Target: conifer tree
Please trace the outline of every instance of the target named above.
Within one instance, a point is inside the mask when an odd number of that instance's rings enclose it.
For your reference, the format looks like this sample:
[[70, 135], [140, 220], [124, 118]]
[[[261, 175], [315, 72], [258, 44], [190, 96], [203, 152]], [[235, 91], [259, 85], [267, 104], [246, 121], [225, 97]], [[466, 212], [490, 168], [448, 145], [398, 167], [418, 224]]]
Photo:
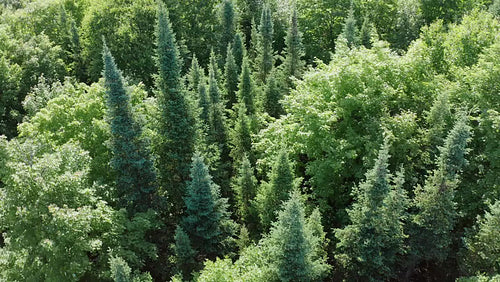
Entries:
[[256, 160], [252, 151], [252, 143], [250, 123], [249, 119], [245, 112], [246, 112], [245, 105], [241, 103], [239, 105], [238, 116], [234, 128], [232, 136], [232, 145], [231, 156], [235, 163], [240, 163], [245, 155], [249, 158], [251, 164], [254, 165]]
[[206, 258], [213, 259], [217, 256], [223, 255], [227, 250], [229, 241], [234, 241], [235, 228], [235, 224], [230, 218], [228, 209], [227, 199], [221, 197], [220, 193], [219, 186], [213, 182], [206, 166], [202, 158], [197, 152], [193, 158], [191, 170], [191, 179], [187, 187], [187, 192], [184, 200], [186, 208], [184, 217], [181, 222], [181, 226], [189, 237], [193, 248], [198, 254], [197, 258], [202, 260]]
[[252, 116], [255, 114], [256, 110], [254, 99], [255, 95], [255, 88], [254, 83], [251, 72], [249, 66], [248, 58], [246, 56], [243, 58], [242, 71], [239, 79], [238, 92], [238, 99], [239, 103], [244, 103], [245, 107], [247, 111], [246, 114]]
[[365, 16], [364, 20], [363, 21], [362, 26], [360, 30], [359, 43], [368, 49], [372, 47], [372, 31], [373, 27], [370, 21], [368, 16]]
[[203, 70], [199, 65], [197, 57], [194, 55], [192, 59], [191, 65], [188, 76], [188, 90], [195, 92], [199, 90], [200, 81], [201, 81], [204, 74], [203, 75]]
[[111, 257], [109, 261], [111, 273], [111, 278], [112, 278], [114, 282], [130, 282], [132, 281], [131, 276], [131, 270], [126, 261], [124, 260], [120, 257]]
[[239, 73], [237, 65], [236, 65], [231, 44], [227, 46], [225, 69], [224, 75], [225, 79], [224, 81], [225, 91], [227, 96], [225, 100], [226, 100], [226, 109], [232, 109], [233, 105], [237, 102], [236, 93], [238, 89], [238, 85]]
[[256, 189], [257, 181], [254, 175], [254, 170], [250, 162], [245, 155], [239, 165], [238, 172], [233, 183], [233, 190], [235, 191], [236, 195], [238, 209], [242, 222], [246, 223], [252, 231], [256, 231], [256, 224], [255, 220], [251, 205], [251, 200], [252, 202], [256, 195]]
[[195, 267], [195, 262], [194, 258], [196, 253], [191, 246], [191, 242], [188, 236], [183, 229], [179, 226], [176, 227], [174, 238], [175, 242], [174, 249], [175, 256], [175, 260], [177, 271], [181, 273], [184, 279], [189, 280], [191, 273]]
[[81, 54], [82, 49], [78, 32], [78, 29], [74, 20], [71, 21], [70, 33], [70, 37], [71, 41], [70, 48], [72, 53], [73, 67], [73, 71], [74, 75], [78, 78], [79, 81], [86, 81], [85, 70], [82, 59]]
[[210, 115], [211, 107], [210, 98], [207, 96], [206, 83], [205, 81], [201, 81], [203, 82], [199, 83], [198, 92], [199, 99], [198, 100], [198, 106], [200, 110], [199, 121], [201, 123], [200, 127], [202, 128], [204, 135], [208, 134], [208, 132], [210, 124]]
[[235, 35], [235, 29], [236, 31], [235, 24], [236, 23], [235, 16], [234, 5], [232, 0], [224, 0], [222, 4], [222, 8], [220, 17], [221, 25], [221, 36], [219, 44], [219, 54], [221, 54], [222, 58], [226, 58], [227, 53], [226, 52], [229, 43], [233, 42]]
[[302, 44], [302, 36], [298, 28], [297, 15], [296, 9], [294, 9], [291, 17], [285, 41], [286, 47], [285, 51], [286, 53], [284, 64], [285, 73], [288, 85], [290, 86], [291, 82], [289, 78], [292, 77], [301, 78], [301, 77], [305, 63], [302, 58], [305, 54], [304, 48]]
[[[275, 250], [273, 261], [277, 270], [280, 281], [319, 281], [326, 276], [329, 269], [325, 257], [318, 257], [315, 250], [318, 244], [321, 245], [320, 238], [311, 230], [306, 222], [304, 208], [299, 191], [294, 191], [290, 193], [289, 199], [284, 203], [278, 217], [278, 221], [274, 225], [271, 231], [270, 236], [272, 246]], [[320, 232], [323, 233], [322, 226], [319, 224]]]
[[159, 72], [156, 82], [159, 96], [158, 101], [161, 115], [159, 133], [162, 139], [158, 149], [158, 166], [161, 184], [167, 196], [169, 206], [169, 210], [176, 218], [181, 212], [181, 207], [178, 203], [182, 202], [182, 197], [184, 193], [186, 180], [189, 179], [189, 165], [191, 157], [193, 153], [195, 140], [195, 121], [190, 110], [183, 90], [181, 86], [180, 78], [181, 64], [178, 50], [165, 5], [160, 4], [158, 13], [157, 36], [157, 61]]
[[130, 103], [130, 97], [126, 90], [122, 76], [115, 63], [114, 59], [105, 43], [103, 49], [104, 71], [108, 112], [110, 122], [112, 138], [112, 150], [113, 156], [111, 162], [111, 166], [114, 170], [116, 174], [116, 189], [120, 207], [125, 207], [131, 215], [137, 212], [143, 212], [152, 206], [152, 202], [153, 196], [156, 191], [156, 176], [149, 155], [140, 140], [141, 130], [133, 118]]
[[276, 220], [276, 212], [284, 201], [288, 200], [289, 193], [293, 190], [294, 184], [294, 177], [290, 165], [287, 152], [282, 150], [275, 162], [269, 177], [269, 183], [263, 183], [259, 189], [257, 197], [257, 202], [261, 224], [264, 230], [268, 230], [272, 222]]
[[263, 106], [265, 111], [271, 116], [275, 118], [279, 118], [284, 112], [283, 108], [281, 104], [282, 94], [281, 90], [278, 85], [275, 78], [275, 74], [272, 72], [268, 79], [267, 84], [264, 91], [264, 97]]
[[358, 34], [358, 30], [356, 24], [356, 20], [354, 16], [354, 10], [352, 2], [348, 13], [348, 16], [345, 21], [342, 35], [346, 38], [348, 46], [351, 48], [358, 45], [359, 41]]
[[436, 162], [437, 167], [427, 178], [423, 187], [417, 186], [415, 192], [414, 205], [417, 211], [412, 220], [413, 224], [411, 237], [412, 241], [411, 244], [413, 255], [419, 260], [442, 262], [448, 256], [448, 249], [452, 240], [452, 232], [458, 214], [456, 210], [456, 204], [454, 200], [455, 189], [458, 183], [458, 175], [467, 163], [465, 158], [467, 141], [470, 139], [470, 128], [466, 122], [466, 116], [462, 115], [455, 124], [445, 140], [444, 146], [440, 148], [440, 154]]
[[248, 52], [248, 56], [252, 61], [256, 59], [257, 55], [257, 51], [260, 39], [260, 35], [258, 31], [257, 25], [255, 21], [255, 18], [252, 18], [251, 22], [251, 26], [250, 41], [247, 37], [246, 40], [248, 45], [249, 43]]
[[335, 234], [338, 241], [337, 248], [339, 253], [335, 256], [347, 270], [348, 280], [359, 280], [386, 281], [392, 278], [395, 273], [396, 256], [404, 254], [404, 240], [403, 223], [404, 215], [407, 205], [407, 199], [402, 189], [403, 179], [403, 172], [398, 173], [391, 186], [388, 169], [389, 149], [389, 143], [386, 138], [373, 167], [366, 174], [366, 180], [354, 189], [355, 202], [348, 212], [351, 224], [341, 229], [336, 229]]
[[233, 41], [232, 48], [233, 46], [232, 51], [236, 67], [237, 67], [237, 71], [238, 75], [239, 76], [241, 72], [242, 63], [245, 50], [243, 43], [242, 37], [240, 33], [236, 33]]
[[262, 11], [260, 23], [258, 30], [259, 34], [258, 35], [256, 54], [257, 72], [259, 81], [265, 85], [267, 77], [271, 71], [274, 65], [273, 38], [273, 25], [271, 12], [270, 7], [266, 5]]

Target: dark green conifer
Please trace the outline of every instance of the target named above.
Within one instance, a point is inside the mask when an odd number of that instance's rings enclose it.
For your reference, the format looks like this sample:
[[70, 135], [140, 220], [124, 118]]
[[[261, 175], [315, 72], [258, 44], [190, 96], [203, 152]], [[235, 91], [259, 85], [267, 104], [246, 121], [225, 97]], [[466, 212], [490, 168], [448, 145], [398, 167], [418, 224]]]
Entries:
[[289, 88], [291, 85], [290, 77], [302, 78], [301, 77], [305, 64], [302, 58], [305, 54], [304, 48], [302, 44], [302, 36], [298, 28], [297, 13], [296, 9], [294, 9], [291, 17], [285, 41], [286, 46], [285, 51], [286, 55], [284, 63], [284, 68], [287, 81]]
[[206, 86], [206, 84], [203, 80], [200, 84], [199, 82], [198, 93], [199, 97], [198, 102], [198, 106], [200, 110], [199, 121], [201, 123], [200, 127], [202, 127], [205, 134], [207, 134], [209, 129], [210, 123], [210, 108], [211, 102], [210, 104], [210, 99], [207, 95]]
[[240, 33], [236, 33], [233, 42], [232, 47], [233, 47], [232, 51], [235, 63], [236, 67], [237, 65], [238, 76], [240, 75], [245, 49], [243, 42], [242, 37]]
[[348, 13], [348, 17], [345, 20], [344, 26], [342, 34], [347, 41], [348, 47], [352, 48], [353, 47], [358, 45], [359, 41], [358, 33], [358, 29], [356, 25], [356, 20], [354, 16], [354, 10], [352, 2]]
[[195, 92], [199, 90], [200, 81], [201, 81], [204, 75], [203, 73], [203, 69], [199, 67], [198, 59], [194, 56], [193, 56], [188, 76], [188, 90]]
[[223, 0], [220, 18], [221, 23], [221, 36], [219, 44], [219, 54], [223, 57], [221, 58], [226, 58], [227, 53], [226, 52], [228, 45], [233, 42], [235, 35], [236, 28], [235, 27], [236, 22], [235, 17], [234, 5], [232, 0]]
[[180, 215], [182, 198], [184, 194], [186, 180], [189, 180], [189, 165], [191, 157], [193, 153], [195, 140], [195, 121], [190, 110], [183, 90], [181, 86], [180, 77], [181, 66], [179, 54], [174, 35], [168, 17], [168, 13], [165, 5], [160, 4], [158, 13], [157, 36], [157, 61], [159, 72], [156, 82], [159, 97], [158, 98], [159, 107], [161, 115], [159, 133], [162, 139], [158, 151], [158, 167], [160, 174], [161, 185], [167, 196], [168, 200], [169, 210], [174, 217]]
[[367, 48], [371, 48], [372, 46], [372, 31], [373, 27], [369, 19], [370, 18], [366, 16], [363, 21], [363, 22], [362, 26], [360, 30], [360, 34], [359, 38], [360, 44]]
[[263, 183], [259, 189], [257, 197], [257, 202], [261, 224], [264, 230], [268, 230], [272, 222], [276, 220], [276, 212], [283, 202], [288, 200], [289, 193], [293, 190], [294, 184], [294, 177], [290, 165], [287, 152], [283, 149], [279, 155], [274, 164], [271, 172], [269, 176], [269, 183]]
[[267, 77], [271, 71], [274, 65], [273, 38], [273, 25], [271, 12], [270, 7], [266, 5], [262, 11], [260, 23], [258, 30], [259, 34], [258, 36], [256, 60], [257, 65], [256, 68], [258, 76], [259, 81], [265, 85]]
[[189, 280], [192, 272], [195, 267], [195, 260], [194, 260], [196, 253], [191, 246], [191, 242], [188, 235], [185, 232], [180, 226], [177, 226], [174, 237], [175, 242], [174, 249], [175, 257], [175, 261], [177, 269], [181, 274], [185, 280]]
[[141, 130], [133, 118], [130, 105], [130, 97], [126, 90], [122, 76], [115, 63], [114, 59], [105, 43], [103, 47], [104, 73], [108, 113], [111, 129], [111, 135], [112, 153], [111, 166], [114, 170], [116, 174], [116, 189], [120, 207], [126, 208], [131, 215], [137, 212], [143, 212], [152, 206], [152, 200], [156, 190], [156, 176], [149, 155], [140, 140]]
[[279, 118], [284, 112], [283, 108], [281, 104], [282, 94], [281, 90], [278, 85], [275, 78], [275, 74], [272, 72], [268, 79], [264, 92], [263, 106], [265, 111], [271, 116], [275, 118]]
[[238, 172], [235, 178], [233, 185], [233, 189], [236, 194], [237, 204], [240, 217], [242, 222], [246, 223], [252, 231], [256, 231], [256, 225], [255, 218], [253, 218], [253, 214], [251, 203], [254, 199], [256, 195], [256, 189], [257, 181], [254, 175], [254, 170], [247, 156], [243, 156], [242, 160], [239, 164]]
[[246, 41], [249, 42], [248, 52], [248, 56], [252, 61], [256, 59], [257, 55], [257, 51], [260, 39], [258, 38], [260, 37], [255, 19], [256, 18], [252, 18], [251, 22], [251, 26], [250, 41], [247, 37]]
[[239, 103], [244, 103], [245, 107], [247, 111], [246, 114], [250, 116], [254, 115], [256, 111], [254, 99], [255, 95], [255, 88], [251, 72], [249, 67], [248, 58], [245, 56], [243, 59], [242, 71], [240, 76], [238, 88], [238, 95], [237, 95]]
[[206, 258], [213, 259], [217, 256], [223, 255], [227, 250], [228, 242], [234, 241], [235, 228], [235, 224], [230, 218], [227, 208], [228, 208], [227, 199], [221, 197], [220, 193], [219, 186], [213, 182], [202, 157], [198, 153], [194, 155], [191, 170], [191, 181], [188, 183], [186, 196], [184, 200], [186, 208], [184, 217], [181, 225], [183, 229], [189, 237], [192, 247], [197, 253], [198, 262]]
[[226, 95], [226, 109], [232, 109], [233, 105], [237, 102], [236, 93], [238, 89], [238, 85], [239, 73], [238, 68], [235, 62], [233, 54], [233, 49], [230, 43], [227, 47], [227, 53], [225, 67], [224, 78], [224, 83]]
[[354, 189], [355, 204], [348, 211], [351, 224], [341, 229], [336, 229], [335, 234], [339, 242], [337, 244], [338, 253], [336, 257], [342, 265], [347, 269], [347, 280], [387, 281], [394, 277], [397, 256], [404, 254], [404, 240], [406, 236], [403, 231], [403, 221], [407, 204], [407, 197], [402, 189], [403, 179], [403, 172], [398, 173], [391, 186], [390, 177], [388, 170], [389, 147], [387, 138], [378, 155], [373, 168], [366, 173], [366, 180]]
[[245, 112], [246, 112], [245, 104], [239, 104], [238, 115], [232, 134], [232, 145], [231, 156], [235, 163], [240, 163], [245, 155], [249, 158], [251, 164], [254, 165], [256, 160], [252, 151], [252, 143], [250, 123], [249, 119]]
[[72, 20], [70, 30], [70, 36], [71, 41], [70, 48], [72, 53], [73, 69], [73, 74], [77, 77], [79, 81], [85, 81], [86, 79], [85, 73], [86, 73], [85, 69], [81, 55], [82, 48], [81, 47], [78, 29], [74, 20]]

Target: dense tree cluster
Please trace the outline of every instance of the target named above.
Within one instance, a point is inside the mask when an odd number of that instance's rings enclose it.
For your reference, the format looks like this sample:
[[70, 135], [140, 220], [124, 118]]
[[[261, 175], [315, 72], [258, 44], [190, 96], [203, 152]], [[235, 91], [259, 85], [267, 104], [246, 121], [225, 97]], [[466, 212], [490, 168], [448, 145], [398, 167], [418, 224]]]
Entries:
[[496, 0], [351, 0], [191, 0], [188, 4], [175, 0], [109, 0], [13, 0], [0, 2], [0, 281], [454, 281], [498, 281], [500, 273], [500, 1]]

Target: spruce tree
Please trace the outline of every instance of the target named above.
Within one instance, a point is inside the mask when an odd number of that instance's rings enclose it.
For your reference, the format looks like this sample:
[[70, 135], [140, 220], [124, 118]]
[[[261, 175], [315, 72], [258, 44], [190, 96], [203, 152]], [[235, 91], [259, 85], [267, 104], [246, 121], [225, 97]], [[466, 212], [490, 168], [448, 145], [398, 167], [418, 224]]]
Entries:
[[403, 179], [403, 172], [398, 173], [391, 186], [388, 169], [389, 149], [389, 143], [386, 138], [373, 167], [366, 174], [366, 180], [354, 189], [355, 202], [348, 213], [351, 224], [341, 229], [335, 229], [335, 235], [338, 241], [337, 245], [338, 253], [336, 257], [347, 270], [347, 280], [387, 281], [395, 276], [396, 256], [404, 254], [404, 240], [406, 236], [403, 231], [403, 221], [407, 204], [407, 197], [402, 189]]
[[111, 130], [112, 157], [111, 162], [111, 166], [116, 174], [116, 189], [120, 207], [126, 208], [131, 215], [137, 212], [143, 212], [152, 206], [152, 200], [156, 190], [156, 176], [154, 170], [152, 161], [149, 159], [149, 155], [140, 140], [141, 130], [133, 118], [130, 103], [130, 97], [125, 88], [123, 78], [106, 44], [103, 45], [104, 73], [108, 114]]
[[72, 19], [70, 30], [70, 36], [71, 41], [70, 48], [72, 53], [73, 67], [73, 73], [79, 81], [86, 81], [85, 73], [86, 73], [81, 54], [82, 49], [78, 32], [78, 27], [76, 26], [76, 22]]
[[250, 123], [248, 116], [246, 114], [246, 109], [244, 104], [239, 104], [238, 116], [232, 134], [232, 145], [231, 156], [235, 163], [240, 163], [245, 155], [248, 157], [252, 165], [255, 165], [256, 160], [252, 151], [252, 143]]
[[275, 118], [279, 118], [284, 112], [283, 108], [281, 104], [282, 94], [281, 90], [278, 85], [275, 78], [275, 74], [272, 72], [268, 79], [264, 92], [263, 106], [265, 111], [271, 116]]
[[291, 17], [285, 41], [286, 46], [285, 51], [286, 54], [284, 64], [284, 70], [289, 88], [291, 85], [290, 77], [302, 78], [301, 77], [305, 64], [302, 58], [305, 54], [304, 48], [302, 44], [301, 34], [298, 28], [297, 15], [296, 9], [294, 9]]
[[195, 121], [193, 117], [180, 82], [180, 78], [181, 64], [178, 50], [165, 5], [160, 4], [158, 13], [157, 36], [157, 61], [159, 72], [156, 81], [159, 96], [158, 101], [160, 112], [160, 123], [159, 134], [162, 138], [158, 150], [158, 167], [160, 174], [161, 185], [167, 196], [170, 213], [175, 217], [181, 214], [181, 207], [180, 203], [184, 194], [186, 180], [189, 180], [189, 165], [191, 157], [193, 153], [195, 140]]
[[440, 154], [436, 162], [437, 168], [428, 176], [423, 187], [419, 186], [415, 189], [414, 207], [418, 210], [412, 219], [411, 240], [412, 253], [417, 261], [422, 260], [440, 262], [446, 259], [448, 255], [448, 251], [452, 240], [452, 233], [458, 214], [454, 199], [455, 189], [458, 183], [458, 175], [467, 163], [465, 156], [467, 151], [466, 148], [467, 143], [470, 138], [470, 128], [466, 122], [466, 116], [462, 115], [458, 120], [446, 138], [444, 146], [440, 148]]
[[254, 175], [254, 170], [247, 156], [243, 156], [243, 158], [239, 165], [238, 172], [233, 183], [233, 190], [235, 191], [236, 195], [238, 211], [242, 221], [249, 226], [252, 231], [256, 231], [256, 222], [254, 222], [253, 213], [251, 203], [254, 199], [256, 195], [256, 189], [257, 181]]
[[222, 8], [220, 17], [221, 25], [221, 37], [219, 43], [219, 54], [221, 54], [223, 59], [227, 55], [226, 51], [229, 43], [232, 43], [234, 39], [236, 30], [235, 23], [236, 23], [235, 18], [234, 4], [233, 4], [232, 0], [224, 0], [222, 4]]
[[204, 73], [203, 75], [203, 70], [199, 65], [198, 60], [196, 56], [193, 56], [188, 76], [188, 90], [195, 92], [199, 90], [200, 81], [202, 80]]
[[112, 278], [114, 282], [132, 282], [131, 274], [131, 270], [126, 261], [124, 260], [120, 257], [112, 257], [109, 259], [109, 263], [111, 272], [111, 278]]
[[228, 208], [227, 199], [221, 197], [220, 193], [219, 186], [213, 182], [202, 157], [197, 152], [193, 158], [191, 170], [191, 181], [188, 183], [186, 196], [184, 200], [186, 206], [185, 215], [181, 221], [181, 225], [183, 229], [189, 237], [193, 249], [198, 253], [197, 260], [202, 260], [206, 258], [213, 259], [217, 256], [221, 256], [228, 251], [228, 242], [234, 241], [235, 227], [235, 223], [230, 219], [230, 215], [226, 208]]
[[262, 11], [260, 23], [258, 30], [258, 37], [256, 53], [257, 72], [259, 81], [265, 85], [267, 77], [271, 71], [274, 65], [273, 38], [273, 25], [271, 12], [270, 7], [266, 5]]
[[347, 41], [348, 47], [352, 48], [353, 47], [358, 45], [359, 41], [358, 34], [358, 30], [356, 24], [356, 20], [354, 16], [354, 10], [352, 2], [348, 13], [348, 17], [345, 19], [343, 31], [342, 35]]
[[207, 95], [206, 85], [205, 81], [203, 81], [199, 83], [198, 92], [198, 106], [200, 110], [199, 121], [201, 123], [200, 126], [201, 127], [204, 134], [205, 135], [207, 135], [209, 130], [210, 122], [210, 116], [211, 106], [210, 99]]
[[368, 16], [365, 16], [364, 20], [363, 21], [362, 26], [360, 30], [359, 40], [360, 42], [359, 43], [368, 49], [372, 47], [372, 30], [373, 28]]
[[180, 226], [177, 226], [174, 237], [175, 243], [174, 247], [175, 259], [176, 266], [178, 272], [180, 272], [185, 280], [189, 280], [191, 274], [195, 267], [195, 260], [194, 260], [196, 253], [191, 246], [191, 242], [188, 235], [185, 232]]
[[238, 85], [239, 73], [237, 65], [236, 65], [231, 44], [227, 45], [227, 53], [225, 67], [224, 78], [224, 83], [226, 95], [226, 109], [232, 109], [233, 105], [237, 102], [236, 93], [238, 89]]
[[287, 152], [282, 150], [275, 162], [269, 177], [269, 182], [261, 185], [259, 189], [256, 201], [257, 201], [258, 208], [261, 224], [264, 230], [268, 230], [272, 222], [276, 220], [276, 212], [284, 201], [288, 200], [288, 196], [294, 186], [294, 177], [290, 165]]
[[[315, 232], [309, 228], [309, 224], [306, 223], [305, 212], [300, 193], [294, 190], [289, 196], [289, 200], [284, 203], [278, 217], [278, 221], [274, 225], [270, 234], [271, 246], [274, 250], [272, 260], [277, 270], [280, 281], [321, 281], [326, 275], [329, 269], [326, 263], [326, 257], [318, 257], [315, 250], [322, 242]], [[319, 224], [320, 232], [323, 233], [322, 226]]]
[[245, 49], [243, 42], [242, 37], [240, 33], [236, 33], [236, 34], [233, 41], [232, 48], [233, 46], [232, 51], [236, 67], [237, 67], [238, 76], [240, 75]]
[[237, 95], [239, 103], [244, 103], [247, 112], [246, 113], [247, 115], [252, 116], [255, 114], [256, 110], [254, 99], [255, 95], [255, 88], [254, 83], [250, 69], [248, 59], [246, 56], [243, 58], [242, 71], [239, 80], [238, 91]]
[[258, 31], [257, 25], [255, 21], [255, 18], [252, 18], [251, 23], [251, 28], [250, 41], [247, 37], [245, 41], [249, 42], [248, 52], [248, 56], [252, 61], [256, 59], [257, 55], [257, 51], [260, 39], [259, 40], [260, 35]]

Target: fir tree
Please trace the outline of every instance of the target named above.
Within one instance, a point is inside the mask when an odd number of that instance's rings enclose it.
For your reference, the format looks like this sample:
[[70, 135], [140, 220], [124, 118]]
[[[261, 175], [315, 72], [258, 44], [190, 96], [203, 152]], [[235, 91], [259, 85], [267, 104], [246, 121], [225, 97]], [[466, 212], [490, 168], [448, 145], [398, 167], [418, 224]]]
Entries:
[[201, 123], [200, 127], [201, 127], [204, 133], [204, 135], [208, 134], [209, 127], [210, 123], [210, 117], [211, 105], [209, 97], [207, 95], [206, 84], [203, 80], [200, 84], [199, 82], [198, 93], [199, 98], [198, 101], [198, 106], [200, 110], [199, 121]]
[[111, 138], [113, 156], [110, 164], [116, 173], [116, 188], [119, 201], [120, 207], [125, 207], [131, 215], [137, 212], [143, 212], [152, 206], [153, 195], [156, 190], [155, 186], [156, 178], [152, 163], [149, 156], [140, 140], [141, 130], [133, 118], [130, 105], [130, 97], [126, 90], [122, 76], [115, 63], [114, 59], [105, 43], [103, 47], [104, 72], [108, 113], [111, 128], [112, 140]]
[[[294, 191], [289, 195], [289, 200], [283, 203], [281, 212], [279, 213], [278, 220], [274, 225], [270, 234], [270, 238], [274, 252], [273, 262], [277, 270], [280, 281], [319, 281], [326, 276], [329, 269], [325, 257], [318, 257], [315, 250], [318, 244], [321, 245], [321, 239], [311, 230], [306, 222], [304, 208], [299, 191]], [[320, 232], [323, 233], [322, 226], [319, 225]]]
[[159, 94], [158, 101], [161, 115], [159, 133], [162, 139], [158, 151], [158, 167], [160, 174], [161, 185], [165, 192], [169, 201], [169, 210], [174, 217], [179, 215], [181, 211], [180, 203], [184, 194], [186, 180], [189, 179], [189, 167], [190, 159], [193, 153], [195, 138], [195, 121], [190, 110], [180, 82], [180, 76], [181, 66], [179, 54], [174, 35], [168, 17], [168, 13], [164, 5], [160, 4], [158, 15], [157, 36], [157, 60], [159, 72], [156, 82]]
[[226, 52], [228, 44], [233, 42], [235, 35], [235, 22], [236, 24], [235, 17], [234, 5], [232, 0], [224, 0], [222, 4], [222, 8], [220, 17], [221, 25], [221, 36], [219, 44], [219, 54], [221, 54], [224, 59], [227, 54]]
[[250, 123], [248, 116], [246, 114], [246, 109], [244, 104], [239, 104], [238, 116], [235, 124], [232, 136], [232, 145], [231, 156], [235, 163], [240, 163], [245, 155], [248, 157], [252, 165], [255, 165], [255, 159], [254, 155], [252, 151], [252, 143]]
[[446, 138], [444, 146], [440, 148], [440, 154], [437, 160], [437, 167], [426, 180], [423, 187], [417, 186], [415, 192], [414, 205], [417, 211], [412, 220], [413, 221], [411, 241], [412, 251], [417, 260], [435, 261], [440, 262], [446, 259], [452, 239], [451, 231], [453, 230], [456, 219], [458, 215], [454, 198], [455, 189], [458, 183], [458, 175], [463, 168], [467, 163], [465, 156], [467, 143], [470, 137], [470, 128], [465, 122], [466, 117], [462, 116], [458, 120]]
[[266, 5], [262, 11], [260, 23], [258, 31], [259, 32], [257, 44], [256, 54], [256, 58], [258, 78], [261, 83], [265, 85], [267, 77], [271, 71], [274, 65], [273, 38], [273, 25], [270, 7]]
[[294, 177], [290, 165], [287, 152], [282, 149], [274, 165], [270, 174], [268, 183], [263, 183], [258, 191], [257, 202], [261, 224], [264, 230], [268, 230], [272, 222], [276, 220], [276, 212], [284, 201], [288, 200], [288, 196], [294, 186]]
[[398, 173], [393, 185], [390, 184], [390, 176], [388, 171], [389, 147], [387, 138], [378, 155], [373, 168], [366, 173], [366, 180], [354, 189], [355, 202], [348, 212], [351, 224], [341, 229], [336, 229], [335, 234], [338, 240], [337, 248], [339, 252], [336, 257], [347, 270], [349, 280], [387, 281], [393, 277], [395, 272], [396, 257], [404, 253], [404, 242], [403, 221], [407, 203], [406, 195], [402, 189], [403, 179], [403, 172]]
[[191, 242], [188, 236], [183, 229], [179, 226], [176, 227], [174, 239], [175, 241], [174, 250], [175, 256], [175, 260], [177, 271], [181, 273], [184, 279], [189, 280], [191, 274], [195, 267], [195, 262], [194, 258], [196, 253], [191, 246]]
[[204, 76], [203, 71], [203, 69], [199, 67], [198, 59], [194, 56], [193, 56], [188, 76], [188, 88], [190, 91], [195, 92], [199, 90], [200, 82], [201, 81], [203, 76]]
[[236, 93], [238, 89], [238, 85], [239, 73], [233, 54], [233, 49], [230, 43], [227, 47], [227, 52], [224, 75], [225, 77], [224, 83], [226, 95], [226, 109], [232, 109], [233, 105], [237, 102]]
[[257, 55], [257, 51], [260, 39], [260, 35], [258, 31], [257, 25], [254, 18], [252, 18], [251, 22], [251, 26], [250, 41], [247, 37], [246, 41], [249, 42], [248, 52], [248, 56], [252, 61], [256, 59]]
[[286, 55], [284, 63], [284, 67], [287, 83], [290, 87], [291, 84], [290, 77], [302, 78], [301, 77], [305, 63], [302, 58], [305, 54], [304, 48], [302, 44], [301, 34], [298, 28], [297, 15], [296, 9], [294, 9], [291, 17], [285, 41], [286, 47], [285, 51]]
[[227, 249], [228, 243], [232, 240], [235, 233], [235, 223], [229, 218], [227, 199], [221, 197], [218, 185], [213, 182], [207, 168], [199, 154], [194, 155], [191, 170], [191, 179], [187, 187], [187, 194], [184, 200], [186, 206], [185, 215], [181, 223], [183, 229], [189, 237], [193, 248], [198, 254], [197, 258], [202, 260], [205, 258], [213, 259], [217, 256], [223, 255]]
[[246, 110], [247, 110], [246, 114], [250, 116], [254, 115], [256, 111], [254, 99], [255, 95], [255, 88], [248, 61], [248, 58], [245, 56], [243, 59], [242, 71], [240, 76], [238, 88], [238, 99], [239, 103], [244, 103]]
[[369, 49], [370, 48], [372, 47], [372, 31], [373, 27], [370, 21], [368, 16], [365, 16], [362, 26], [360, 30], [360, 34], [359, 38], [360, 44]]
[[271, 116], [275, 118], [279, 118], [284, 112], [282, 105], [281, 106], [282, 93], [276, 81], [274, 72], [269, 77], [264, 92], [264, 97], [263, 106], [265, 111]]
[[249, 226], [252, 231], [256, 231], [256, 222], [254, 222], [253, 213], [251, 205], [251, 200], [252, 202], [256, 195], [256, 189], [257, 181], [254, 175], [254, 170], [247, 157], [243, 155], [243, 158], [239, 165], [238, 172], [235, 178], [233, 185], [233, 190], [235, 191], [236, 195], [238, 209], [241, 220]]
[[73, 19], [71, 22], [70, 33], [71, 44], [70, 47], [72, 53], [73, 67], [73, 71], [74, 75], [78, 78], [79, 81], [86, 81], [86, 78], [85, 73], [86, 73], [81, 54], [82, 49], [78, 32], [78, 26], [77, 28], [76, 23]]
[[245, 49], [243, 44], [242, 37], [240, 33], [236, 33], [232, 46], [232, 51], [234, 59], [235, 64], [237, 68], [238, 77], [240, 75]]
[[356, 20], [354, 16], [354, 10], [352, 2], [348, 13], [348, 16], [345, 21], [342, 35], [347, 41], [348, 46], [351, 48], [358, 45], [359, 38], [358, 37], [358, 30], [356, 24]]
[[110, 267], [111, 273], [111, 278], [112, 278], [114, 282], [132, 282], [131, 275], [131, 270], [126, 261], [124, 260], [120, 257], [111, 257], [109, 260]]

